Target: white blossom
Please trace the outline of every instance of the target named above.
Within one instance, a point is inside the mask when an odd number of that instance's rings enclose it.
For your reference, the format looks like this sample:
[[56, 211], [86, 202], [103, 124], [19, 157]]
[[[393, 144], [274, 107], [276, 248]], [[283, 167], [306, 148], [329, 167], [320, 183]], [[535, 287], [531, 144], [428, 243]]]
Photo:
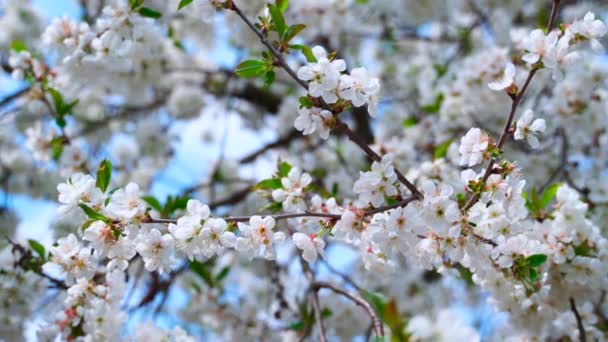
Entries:
[[532, 110], [528, 109], [522, 115], [516, 124], [516, 129], [514, 135], [514, 140], [523, 140], [525, 139], [532, 148], [537, 148], [540, 144], [537, 136], [545, 131], [546, 127], [545, 120], [543, 119], [534, 119], [534, 114]]
[[309, 81], [309, 93], [315, 97], [322, 97], [328, 103], [334, 103], [339, 99], [336, 94], [341, 74], [347, 67], [343, 59], [337, 59], [330, 61], [326, 52], [321, 46], [315, 46], [312, 50], [313, 54], [317, 62], [309, 63], [299, 68], [297, 72], [298, 78], [305, 81]]
[[324, 250], [326, 243], [322, 238], [318, 237], [314, 234], [307, 235], [307, 234], [297, 232], [292, 235], [292, 239], [297, 248], [302, 250], [302, 255], [303, 259], [313, 264], [317, 259], [318, 255], [324, 258]]

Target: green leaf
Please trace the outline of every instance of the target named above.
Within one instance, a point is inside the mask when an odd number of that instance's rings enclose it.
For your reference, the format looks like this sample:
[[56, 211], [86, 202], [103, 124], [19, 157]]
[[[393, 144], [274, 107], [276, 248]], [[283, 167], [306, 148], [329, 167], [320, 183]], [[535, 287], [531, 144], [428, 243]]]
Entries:
[[63, 146], [64, 140], [62, 136], [60, 136], [52, 139], [50, 143], [51, 148], [52, 152], [52, 159], [56, 161], [60, 158], [63, 152]]
[[163, 215], [168, 216], [174, 213], [175, 211], [180, 210], [186, 209], [189, 198], [188, 196], [168, 196], [164, 207], [164, 210], [162, 211]]
[[99, 169], [98, 167], [97, 174], [96, 185], [102, 192], [106, 191], [110, 183], [112, 171], [112, 165], [110, 161], [105, 158], [100, 164]]
[[309, 46], [297, 44], [296, 44], [289, 46], [293, 49], [300, 50], [305, 57], [306, 59], [309, 63], [315, 63], [317, 62], [316, 58], [313, 53], [311, 48]]
[[299, 98], [300, 108], [312, 108], [314, 105], [311, 99], [307, 96], [303, 96]]
[[276, 213], [281, 211], [282, 209], [282, 203], [280, 202], [271, 202], [260, 210], [260, 212], [265, 212]]
[[73, 101], [69, 103], [66, 103], [61, 93], [55, 89], [48, 87], [46, 90], [49, 92], [52, 98], [55, 110], [57, 116], [56, 120], [58, 125], [61, 127], [65, 127], [65, 121], [64, 116], [70, 113], [77, 104], [78, 100]]
[[14, 51], [18, 53], [18, 52], [27, 51], [27, 47], [23, 41], [19, 40], [13, 40], [11, 44], [11, 49]]
[[138, 11], [138, 12], [141, 16], [149, 18], [158, 19], [162, 17], [162, 13], [156, 11], [150, 8], [146, 7], [141, 7]]
[[271, 190], [278, 189], [282, 187], [281, 181], [279, 179], [273, 178], [269, 178], [271, 179], [266, 179], [259, 182], [255, 185], [253, 189], [256, 190]]
[[379, 314], [383, 313], [388, 302], [388, 301], [385, 297], [380, 294], [364, 290], [363, 289], [362, 294], [362, 295], [365, 300], [370, 303]]
[[540, 204], [543, 209], [547, 207], [548, 205], [555, 197], [558, 190], [561, 185], [561, 183], [557, 183], [549, 186], [543, 193], [540, 200]]
[[230, 268], [229, 266], [225, 266], [216, 274], [215, 278], [216, 282], [220, 282], [227, 277], [230, 272]]
[[209, 271], [207, 267], [206, 263], [202, 263], [196, 260], [192, 260], [189, 266], [191, 271], [200, 276], [203, 281], [211, 288], [213, 288], [215, 284], [214, 283], [213, 277], [211, 273]]
[[423, 106], [421, 109], [426, 112], [430, 114], [433, 114], [438, 113], [441, 108], [444, 99], [444, 95], [443, 93], [439, 93], [436, 98], [434, 103], [430, 104], [431, 105]]
[[418, 119], [414, 117], [409, 117], [405, 119], [404, 119], [402, 123], [403, 127], [405, 128], [409, 128], [414, 126], [418, 124]]
[[141, 198], [147, 203], [151, 206], [151, 208], [159, 212], [159, 213], [163, 213], [163, 207], [159, 201], [155, 197], [151, 196], [142, 196]]
[[111, 219], [96, 211], [85, 204], [84, 203], [80, 203], [79, 205], [80, 207], [85, 213], [91, 219], [103, 221], [107, 223], [111, 222]]
[[294, 37], [307, 27], [303, 24], [295, 24], [297, 25], [292, 25], [288, 27], [283, 37], [282, 38], [284, 42], [288, 42], [294, 38]]
[[178, 10], [180, 10], [192, 3], [193, 0], [181, 0], [178, 6]]
[[275, 3], [277, 7], [278, 7], [281, 12], [285, 12], [289, 4], [289, 0], [276, 0]]
[[439, 159], [444, 158], [447, 154], [448, 149], [452, 142], [452, 140], [450, 139], [436, 146], [434, 152], [434, 159]]
[[547, 258], [547, 255], [541, 254], [535, 254], [530, 256], [526, 259], [529, 266], [532, 267], [537, 267], [541, 265], [546, 262]]
[[92, 223], [98, 221], [96, 220], [90, 219], [86, 221], [81, 227], [82, 231], [84, 232]]
[[385, 203], [389, 206], [391, 206], [397, 204], [398, 202], [397, 200], [393, 198], [386, 195], [384, 197]]
[[288, 162], [280, 162], [278, 166], [278, 173], [281, 178], [289, 177], [287, 176], [292, 168], [292, 167]]
[[132, 11], [138, 8], [143, 4], [144, 0], [129, 0], [129, 5]]
[[279, 37], [283, 37], [285, 33], [286, 29], [286, 24], [281, 11], [278, 7], [272, 4], [268, 4], [268, 7], [271, 18], [275, 29], [279, 36]]
[[264, 77], [264, 87], [268, 87], [274, 82], [275, 78], [275, 74], [274, 70], [270, 70], [268, 71], [267, 71]]
[[529, 277], [530, 281], [534, 283], [535, 282], [539, 279], [539, 275], [537, 271], [533, 268], [530, 268], [529, 271]]
[[236, 66], [235, 72], [238, 76], [246, 78], [254, 77], [258, 76], [262, 74], [266, 71], [266, 64], [264, 61], [256, 60], [247, 60], [242, 62]]
[[29, 239], [28, 242], [31, 248], [43, 259], [45, 259], [46, 258], [46, 254], [45, 247], [41, 244], [35, 240], [31, 239]]
[[305, 325], [302, 321], [294, 321], [296, 322], [292, 322], [289, 326], [290, 331], [291, 330], [300, 331], [304, 329]]

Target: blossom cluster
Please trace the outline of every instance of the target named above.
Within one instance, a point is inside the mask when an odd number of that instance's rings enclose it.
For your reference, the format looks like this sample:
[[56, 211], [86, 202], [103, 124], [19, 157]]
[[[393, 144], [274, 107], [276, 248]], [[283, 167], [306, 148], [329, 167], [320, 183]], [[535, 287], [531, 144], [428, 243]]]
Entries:
[[[321, 99], [325, 104], [334, 104], [339, 103], [345, 106], [344, 102], [356, 107], [367, 105], [367, 110], [372, 117], [376, 117], [379, 98], [380, 86], [379, 80], [371, 75], [368, 70], [362, 67], [353, 69], [350, 74], [346, 73], [346, 65], [345, 61], [328, 54], [322, 46], [314, 46], [312, 51], [315, 61], [300, 67], [297, 72], [298, 78], [308, 83], [308, 94], [313, 97]], [[301, 107], [298, 116], [294, 123], [295, 128], [305, 135], [318, 131], [322, 139], [327, 139], [330, 130], [333, 126], [335, 120], [330, 110], [317, 107]]]

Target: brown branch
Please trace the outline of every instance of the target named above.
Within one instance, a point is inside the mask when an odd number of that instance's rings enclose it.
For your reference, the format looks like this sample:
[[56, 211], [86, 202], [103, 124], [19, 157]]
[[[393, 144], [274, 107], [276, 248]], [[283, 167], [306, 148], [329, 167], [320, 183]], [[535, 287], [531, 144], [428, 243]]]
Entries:
[[358, 294], [347, 291], [327, 282], [317, 282], [311, 285], [311, 287], [316, 290], [324, 288], [329, 289], [335, 293], [341, 295], [346, 298], [352, 301], [359, 306], [363, 308], [372, 320], [373, 327], [374, 331], [378, 337], [384, 337], [384, 329], [383, 324], [371, 304], [369, 303]]
[[[277, 50], [274, 46], [266, 37], [247, 17], [238, 7], [233, 1], [230, 9], [234, 11], [258, 37], [263, 45], [269, 50], [278, 64], [303, 88], [308, 91], [308, 84], [304, 81], [298, 78], [296, 73], [285, 61], [281, 52]], [[378, 161], [382, 158], [370, 148], [357, 136], [344, 124], [340, 125], [340, 121], [338, 121], [339, 129], [348, 136], [350, 140], [357, 144], [368, 156], [374, 160]], [[411, 182], [409, 182], [401, 172], [395, 168], [395, 171], [400, 182], [404, 184], [418, 200], [424, 197]], [[324, 108], [329, 110], [336, 114], [325, 102], [321, 99], [320, 101]]]
[[575, 316], [579, 333], [579, 341], [582, 342], [586, 342], [586, 334], [582, 321], [581, 317], [577, 309], [575, 301], [572, 297], [569, 298], [570, 308], [571, 310]]
[[245, 164], [250, 163], [256, 160], [259, 156], [272, 149], [285, 146], [295, 139], [301, 136], [297, 130], [291, 129], [287, 134], [280, 137], [274, 141], [267, 144], [263, 146], [259, 149], [247, 155], [239, 160], [239, 164]]
[[[525, 95], [530, 84], [538, 69], [533, 66], [528, 75], [522, 88], [516, 95], [512, 97], [512, 101], [511, 108], [499, 139], [497, 146], [498, 149], [502, 149], [503, 145], [506, 143], [507, 139], [510, 135], [510, 129], [516, 112], [521, 101]], [[553, 0], [550, 20], [547, 26], [547, 32], [550, 32], [554, 24], [558, 11], [560, 0]], [[485, 170], [482, 180], [486, 182], [492, 173], [494, 164], [497, 162], [498, 158], [491, 158]], [[466, 211], [478, 202], [479, 198], [475, 195], [471, 195], [464, 208], [463, 211]]]
[[[323, 218], [336, 221], [341, 219], [341, 214], [334, 214], [328, 213], [304, 211], [306, 212], [294, 213], [285, 213], [270, 215], [259, 214], [262, 216], [268, 216], [272, 217], [276, 220], [280, 220], [296, 218], [314, 217], [319, 218]], [[387, 206], [367, 210], [364, 214], [364, 216], [369, 216], [389, 210], [399, 207], [403, 207], [416, 199], [412, 197], [409, 197], [393, 205]], [[177, 219], [167, 219], [147, 217], [142, 220], [142, 223], [177, 223]], [[241, 216], [223, 217], [223, 219], [228, 222], [246, 222], [253, 216]], [[217, 206], [213, 204], [209, 204], [210, 209], [212, 205]], [[249, 191], [250, 187], [246, 190]]]
[[[338, 120], [334, 128], [339, 131], [346, 135], [350, 140], [360, 147], [367, 156], [374, 161], [381, 162], [382, 157], [374, 151], [363, 141], [342, 121]], [[418, 190], [397, 168], [393, 168], [396, 174], [399, 181], [406, 186], [407, 189], [412, 193], [415, 198], [419, 200], [423, 199], [423, 195]]]

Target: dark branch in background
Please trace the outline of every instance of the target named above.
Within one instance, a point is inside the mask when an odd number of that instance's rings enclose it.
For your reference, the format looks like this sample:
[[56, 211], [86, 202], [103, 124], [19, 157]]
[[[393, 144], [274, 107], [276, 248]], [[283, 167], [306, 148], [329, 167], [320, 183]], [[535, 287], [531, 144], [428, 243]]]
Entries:
[[[298, 78], [295, 72], [285, 61], [281, 52], [280, 52], [268, 41], [264, 35], [247, 17], [233, 1], [230, 9], [234, 11], [258, 37], [263, 45], [268, 49], [276, 60], [277, 63], [303, 88], [308, 91], [308, 84], [304, 81]], [[339, 130], [347, 135], [351, 141], [355, 142], [371, 159], [378, 161], [382, 158], [367, 146], [364, 142], [351, 131], [349, 127], [338, 120], [337, 126], [339, 127]], [[412, 183], [408, 181], [398, 169], [394, 168], [395, 171], [400, 182], [404, 184], [412, 193], [417, 198], [422, 200], [423, 196]], [[328, 105], [321, 101], [325, 109], [331, 109]]]
[[318, 292], [314, 285], [316, 281], [315, 275], [310, 268], [308, 264], [301, 255], [299, 255], [300, 263], [303, 270], [310, 284], [308, 295], [312, 303], [315, 320], [317, 324], [319, 332], [319, 342], [327, 342], [328, 340], [322, 315], [322, 311], [319, 300]]
[[384, 328], [382, 323], [377, 314], [371, 305], [367, 301], [357, 294], [342, 289], [330, 283], [326, 282], [317, 282], [311, 285], [312, 289], [318, 290], [324, 288], [329, 289], [335, 293], [341, 295], [346, 298], [352, 301], [359, 306], [363, 308], [370, 317], [372, 319], [373, 329], [375, 333], [378, 337], [384, 337]]
[[[374, 151], [366, 144], [342, 121], [338, 121], [336, 124], [335, 129], [340, 132], [344, 133], [349, 139], [361, 148], [368, 157], [374, 161], [381, 162], [382, 157]], [[423, 196], [412, 183], [408, 181], [404, 175], [396, 168], [394, 168], [394, 172], [396, 173], [398, 180], [408, 188], [416, 198], [420, 200]]]
[[8, 95], [0, 100], [0, 107], [2, 107], [8, 104], [19, 97], [27, 93], [30, 89], [29, 87], [25, 87], [25, 88], [19, 90], [9, 95]]
[[586, 342], [586, 334], [582, 321], [581, 317], [577, 309], [575, 301], [571, 296], [569, 300], [571, 310], [573, 313], [576, 319], [577, 325], [579, 332], [579, 341], [582, 342]]
[[22, 269], [26, 271], [31, 271], [48, 280], [53, 284], [55, 288], [66, 290], [68, 289], [65, 283], [61, 280], [55, 278], [47, 274], [42, 271], [42, 265], [37, 265], [32, 262], [36, 259], [32, 253], [32, 251], [17, 243], [13, 241], [7, 237], [8, 242], [12, 245], [12, 250], [13, 254], [19, 253], [18, 260], [16, 260], [14, 266]]
[[[533, 66], [529, 73], [523, 86], [520, 91], [516, 95], [512, 97], [512, 102], [510, 111], [507, 118], [497, 145], [498, 149], [500, 150], [506, 142], [510, 134], [510, 129], [516, 112], [534, 76], [539, 69]], [[553, 0], [551, 14], [549, 22], [547, 26], [547, 34], [551, 31], [556, 19], [560, 2], [560, 0]], [[493, 172], [493, 167], [499, 158], [491, 158], [485, 170], [482, 180], [485, 183]], [[479, 199], [476, 195], [471, 195], [464, 208], [464, 212], [472, 207]]]
[[263, 146], [259, 149], [247, 155], [239, 160], [239, 164], [245, 164], [253, 162], [261, 155], [270, 150], [288, 145], [292, 141], [296, 139], [301, 136], [297, 130], [291, 129], [288, 133], [269, 143]]

